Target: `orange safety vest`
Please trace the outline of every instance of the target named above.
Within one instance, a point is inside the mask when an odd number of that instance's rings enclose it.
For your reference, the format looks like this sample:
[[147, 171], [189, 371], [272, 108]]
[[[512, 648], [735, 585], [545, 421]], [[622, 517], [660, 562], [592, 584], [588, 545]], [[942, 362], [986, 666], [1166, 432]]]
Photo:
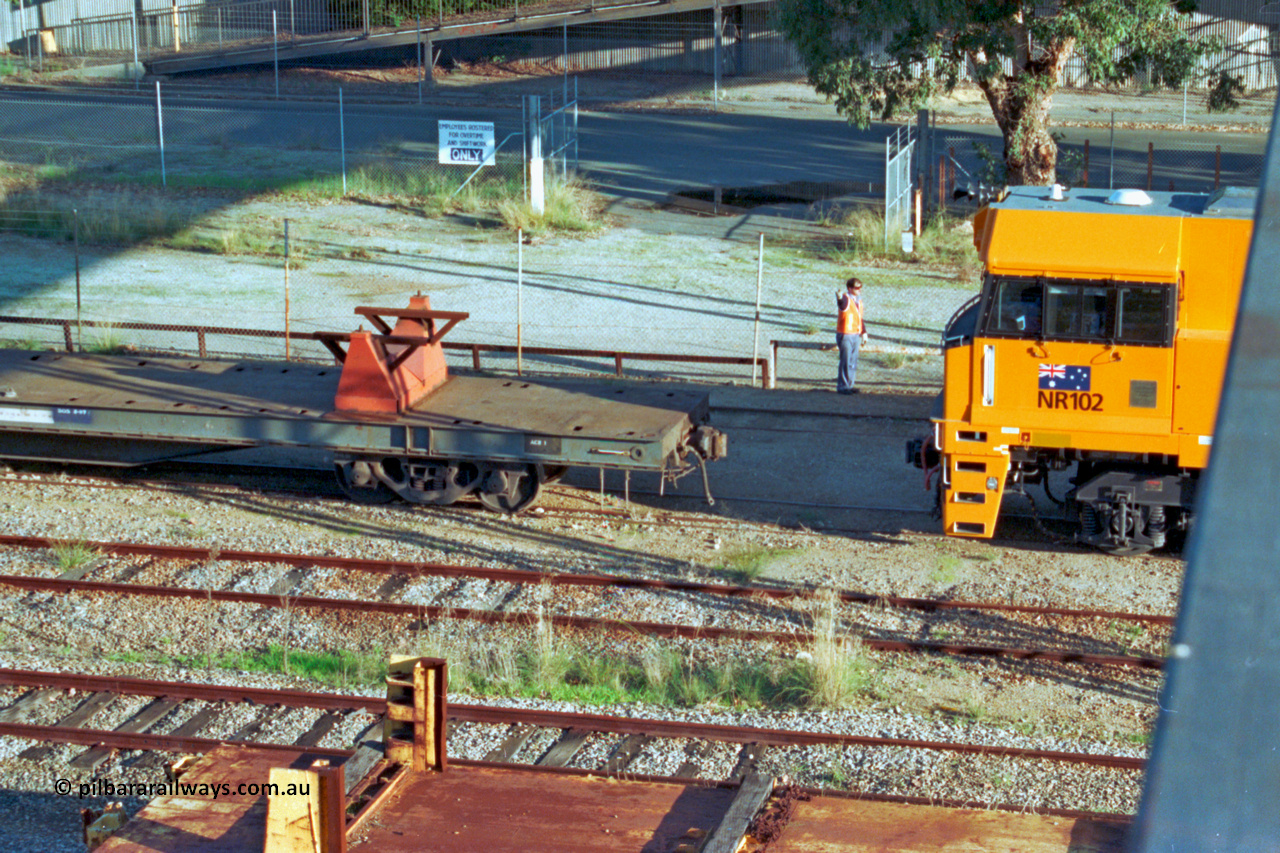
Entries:
[[848, 302], [846, 307], [839, 311], [837, 330], [838, 334], [861, 334], [864, 327], [860, 297], [849, 296], [845, 294], [837, 294], [848, 296]]

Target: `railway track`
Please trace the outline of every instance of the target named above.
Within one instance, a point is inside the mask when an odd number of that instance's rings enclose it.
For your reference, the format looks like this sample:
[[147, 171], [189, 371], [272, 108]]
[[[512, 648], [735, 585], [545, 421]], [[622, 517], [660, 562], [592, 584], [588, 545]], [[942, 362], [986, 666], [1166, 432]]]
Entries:
[[[120, 769], [111, 763], [122, 750], [156, 754], [200, 753], [227, 742], [281, 750], [304, 748], [311, 753], [350, 761], [360, 743], [380, 740], [385, 700], [373, 697], [57, 672], [0, 669], [0, 685], [24, 690], [0, 712], [0, 736], [86, 747], [69, 759], [69, 768], [87, 777]], [[722, 725], [676, 720], [652, 719], [450, 703], [450, 761], [471, 764], [519, 764], [553, 772], [579, 772], [647, 778], [734, 781], [758, 771], [771, 773], [788, 750], [822, 748], [866, 755], [927, 755], [945, 761], [1012, 763], [1052, 773], [1070, 772], [1138, 775], [1146, 766], [1143, 758], [992, 745]], [[304, 733], [286, 743], [256, 737], [269, 717], [285, 709], [309, 709], [314, 713]], [[124, 696], [151, 700], [113, 729], [90, 727], [92, 719]], [[244, 704], [258, 708], [257, 720], [229, 736], [208, 736], [228, 708]], [[78, 696], [74, 709], [50, 724], [30, 722], [57, 691]], [[348, 746], [321, 746], [349, 715], [366, 720]], [[871, 790], [845, 793], [903, 802], [923, 801], [917, 795]], [[186, 702], [200, 707], [183, 724], [170, 728], [165, 718]], [[958, 805], [997, 807], [1001, 804], [979, 803], [957, 790], [952, 800]], [[162, 762], [150, 754], [133, 761], [153, 770]], [[1049, 809], [1050, 814], [1099, 816], [1067, 808]], [[35, 761], [47, 747], [35, 745], [22, 754]], [[663, 767], [675, 768], [663, 773], [644, 772]]]
[[[296, 575], [293, 587], [263, 593], [178, 585], [160, 585], [83, 579], [87, 571], [72, 571], [55, 578], [8, 574], [0, 576], [0, 584], [13, 588], [59, 594], [102, 594], [165, 599], [186, 599], [325, 611], [382, 614], [416, 620], [458, 619], [499, 624], [530, 625], [544, 621], [558, 628], [617, 632], [694, 640], [768, 642], [796, 645], [814, 641], [806, 616], [794, 607], [814, 600], [811, 590], [588, 574], [548, 573], [452, 564], [426, 563], [109, 542], [89, 542], [81, 545], [99, 554], [204, 564], [216, 561], [287, 566], [294, 570], [333, 569], [390, 576], [381, 589], [394, 596], [411, 577], [481, 580], [523, 590], [531, 588], [588, 588], [597, 592], [631, 590], [743, 602], [760, 624], [784, 624], [785, 629], [666, 623], [632, 618], [627, 614], [596, 616], [458, 607], [448, 603], [435, 604], [299, 594], [294, 590], [306, 580]], [[1060, 627], [1055, 634], [1039, 628], [1041, 634], [1078, 648], [1039, 648], [976, 642], [912, 640], [883, 631], [864, 631], [857, 638], [864, 648], [883, 652], [940, 654], [1160, 670], [1164, 659], [1154, 654], [1106, 654], [1080, 647], [1100, 645]], [[1139, 626], [1167, 628], [1172, 619], [1157, 615], [870, 595], [852, 590], [835, 593], [844, 605], [897, 610], [944, 619], [947, 632], [965, 630], [964, 614], [1001, 621], [1006, 632], [1015, 618], [1027, 617], [1070, 625], [1127, 622]], [[59, 543], [37, 537], [0, 536], [0, 547], [53, 548]], [[760, 602], [788, 604], [789, 610], [761, 614]], [[509, 592], [501, 597], [503, 603], [517, 597]]]
[[[803, 525], [768, 525], [708, 514], [647, 506], [632, 510], [628, 496], [639, 498], [662, 496], [666, 501], [687, 500], [705, 506], [702, 496], [639, 489], [625, 490], [621, 498], [613, 490], [607, 497], [615, 506], [605, 507], [605, 494], [586, 488], [547, 485], [542, 488], [544, 503], [532, 509], [531, 516], [538, 519], [573, 521], [585, 519], [627, 522], [677, 524], [685, 528], [716, 531], [741, 529], [744, 524], [799, 535], [813, 536], [832, 535], [867, 536], [866, 528], [827, 526], [815, 531]], [[73, 487], [115, 490], [133, 488], [187, 495], [197, 492], [220, 496], [235, 495], [278, 496], [345, 503], [349, 500], [340, 490], [328, 471], [315, 469], [261, 469], [227, 465], [232, 470], [275, 481], [272, 485], [256, 487], [219, 483], [211, 476], [192, 480], [179, 477], [138, 477], [124, 470], [111, 476], [95, 474], [33, 474], [0, 476], [0, 483]], [[788, 499], [720, 495], [734, 502], [804, 508], [927, 516], [931, 509], [884, 504], [822, 504]], [[1027, 532], [1053, 542], [1057, 547], [1088, 549], [1046, 528], [1046, 519], [1034, 511], [1008, 511], [1004, 517], [1027, 524]], [[482, 507], [462, 502], [448, 507], [446, 512], [484, 514]], [[438, 508], [419, 506], [412, 507], [419, 512]], [[293, 479], [299, 485], [287, 485], [279, 481]], [[939, 534], [935, 537], [942, 542], [946, 537]]]

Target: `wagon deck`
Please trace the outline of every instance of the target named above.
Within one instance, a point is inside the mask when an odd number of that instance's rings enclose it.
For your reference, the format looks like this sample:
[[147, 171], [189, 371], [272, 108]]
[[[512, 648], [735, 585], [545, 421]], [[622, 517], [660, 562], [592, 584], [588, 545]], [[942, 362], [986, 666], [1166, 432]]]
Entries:
[[0, 349], [0, 457], [135, 465], [235, 447], [289, 446], [319, 448], [344, 453], [388, 453], [529, 461], [541, 463], [659, 470], [695, 426], [707, 418], [707, 394], [617, 382], [569, 382], [454, 376], [406, 412], [388, 414], [334, 412], [333, 404], [340, 368], [287, 362], [250, 362], [78, 355]]

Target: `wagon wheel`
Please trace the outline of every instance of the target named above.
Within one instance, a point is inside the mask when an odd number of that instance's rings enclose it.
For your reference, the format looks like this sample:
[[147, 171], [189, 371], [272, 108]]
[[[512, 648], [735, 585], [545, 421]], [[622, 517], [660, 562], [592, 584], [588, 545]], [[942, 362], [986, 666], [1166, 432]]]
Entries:
[[335, 474], [339, 485], [346, 497], [354, 503], [373, 505], [389, 503], [397, 498], [397, 494], [375, 476], [371, 469], [371, 464], [360, 460], [335, 462]]
[[482, 472], [480, 486], [476, 494], [483, 506], [495, 512], [514, 515], [519, 513], [533, 504], [540, 494], [541, 484], [536, 467], [532, 465], [517, 465], [508, 467], [492, 468]]

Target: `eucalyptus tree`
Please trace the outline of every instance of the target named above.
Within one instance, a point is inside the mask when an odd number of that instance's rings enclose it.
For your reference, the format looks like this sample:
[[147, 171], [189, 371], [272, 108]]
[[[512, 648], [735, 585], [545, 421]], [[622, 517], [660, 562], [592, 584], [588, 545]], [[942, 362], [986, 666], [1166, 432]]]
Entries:
[[955, 0], [781, 0], [780, 24], [784, 33], [797, 48], [816, 91], [831, 98], [840, 113], [859, 126], [925, 106], [935, 94], [949, 92], [958, 84], [966, 67], [987, 100], [1004, 140], [1003, 156], [1008, 184], [1049, 184], [1054, 180], [1058, 148], [1049, 128], [1052, 99], [1069, 58], [1078, 57], [1091, 81], [1106, 83], [1127, 79], [1145, 69], [1155, 81], [1177, 86], [1192, 72], [1200, 56], [1216, 47], [1214, 41], [1188, 36], [1187, 17], [1194, 9], [1194, 0]]

